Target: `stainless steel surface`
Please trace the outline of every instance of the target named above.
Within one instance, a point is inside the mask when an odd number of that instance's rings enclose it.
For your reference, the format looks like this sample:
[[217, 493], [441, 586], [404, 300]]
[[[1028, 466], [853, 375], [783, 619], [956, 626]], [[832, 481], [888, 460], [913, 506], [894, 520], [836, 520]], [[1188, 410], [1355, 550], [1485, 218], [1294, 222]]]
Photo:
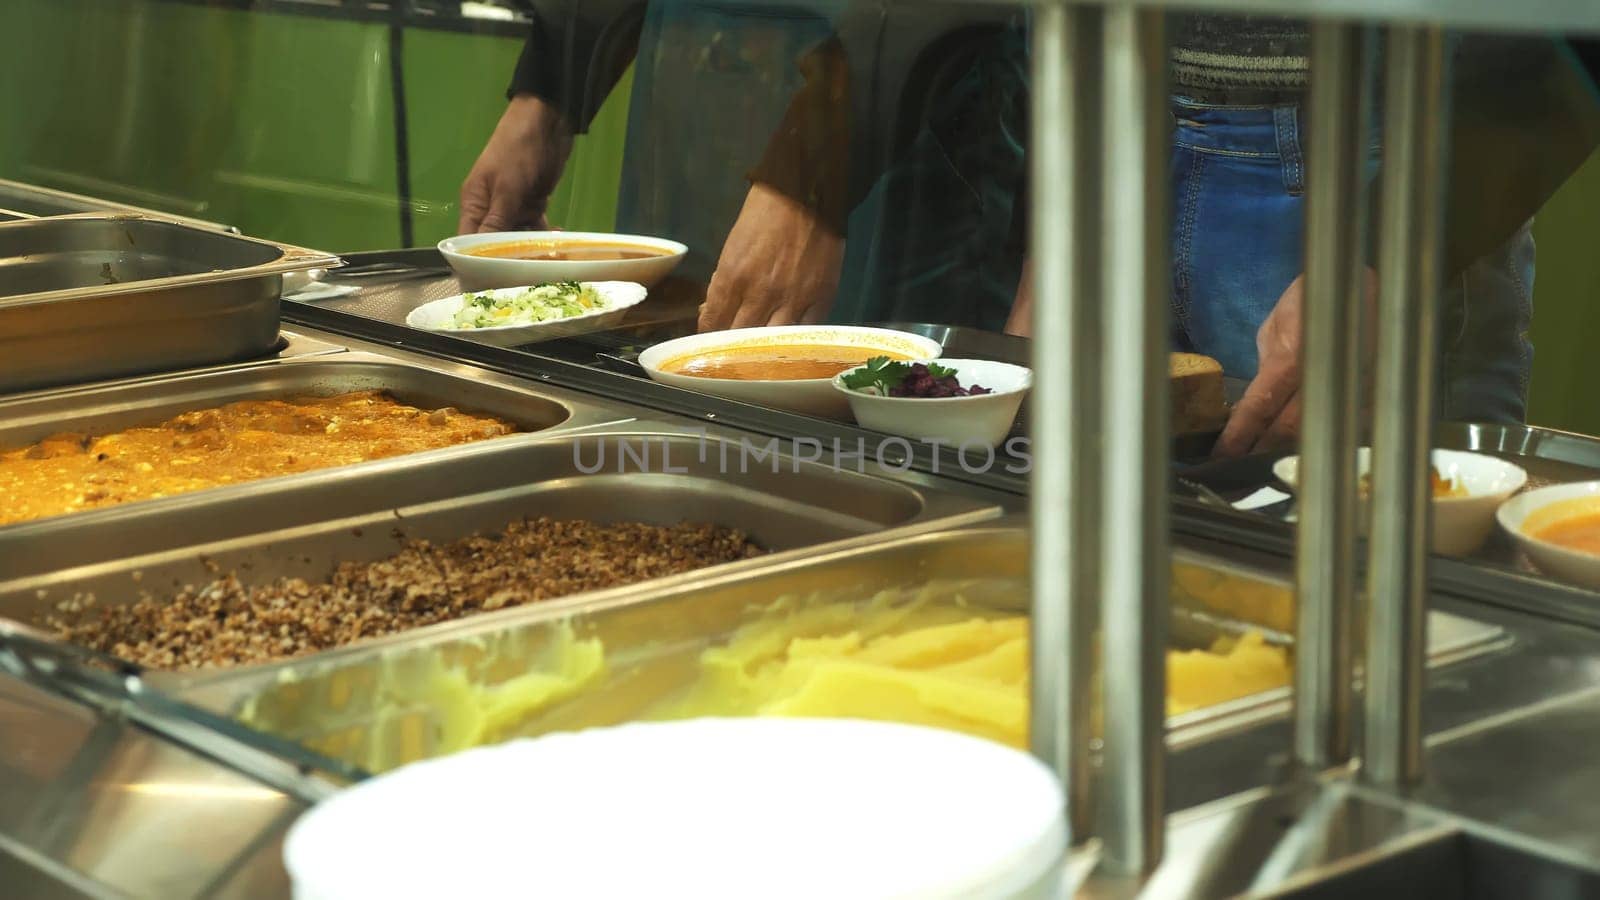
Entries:
[[[362, 473], [423, 472], [436, 479], [494, 457], [500, 448], [537, 441], [543, 435], [631, 419], [627, 408], [555, 389], [533, 388], [526, 383], [476, 370], [461, 374], [364, 353], [341, 353], [288, 359], [261, 365], [132, 382], [104, 389], [42, 394], [0, 403], [0, 447], [21, 447], [64, 429], [101, 434], [132, 426], [159, 422], [178, 413], [246, 399], [381, 389], [402, 401], [430, 407], [453, 406], [497, 416], [515, 422], [528, 432], [434, 451], [59, 516], [0, 527], [0, 572], [9, 575], [175, 546], [162, 530], [121, 526], [135, 520], [177, 522], [202, 510], [224, 510], [235, 500], [320, 484], [329, 496], [362, 495], [374, 508], [385, 502]], [[116, 539], [111, 544], [79, 547], [50, 537], [94, 522], [109, 522]], [[316, 507], [276, 512], [299, 523], [316, 514]], [[462, 478], [441, 478], [435, 489], [448, 492]], [[253, 526], [273, 528], [272, 512]], [[429, 462], [447, 462], [442, 470], [426, 470]]]
[[1429, 474], [1435, 376], [1437, 303], [1442, 287], [1440, 265], [1446, 155], [1444, 139], [1447, 110], [1445, 38], [1440, 28], [1395, 28], [1386, 33], [1385, 164], [1382, 175], [1379, 256], [1379, 308], [1372, 474], [1366, 705], [1363, 772], [1377, 783], [1396, 785], [1412, 782], [1421, 775], [1421, 706], [1432, 489]]
[[[1034, 7], [1063, 4], [1101, 6], [1109, 9], [1156, 8], [1184, 12], [1227, 12], [1286, 16], [1315, 19], [1361, 19], [1384, 23], [1447, 26], [1517, 32], [1569, 31], [1583, 33], [1600, 33], [1600, 9], [1588, 0], [1529, 0], [1511, 5], [1500, 0], [1031, 0]], [[1014, 4], [1017, 0], [983, 0], [996, 3]]]
[[128, 377], [58, 386], [0, 396], [0, 404], [47, 396], [60, 397], [70, 394], [102, 390], [123, 385], [156, 380], [169, 379], [175, 376], [190, 376], [237, 369], [299, 357], [334, 354], [344, 352], [347, 348], [330, 340], [333, 336], [315, 337], [298, 331], [282, 330], [275, 344], [265, 356], [242, 361], [173, 371], [152, 373]]
[[[909, 531], [993, 518], [1000, 510], [983, 502], [779, 456], [746, 469], [738, 464], [739, 445], [725, 438], [617, 429], [503, 444], [465, 459], [458, 455], [343, 479], [337, 490], [324, 483], [303, 482], [272, 492], [247, 493], [208, 505], [59, 527], [49, 538], [31, 541], [32, 555], [6, 570], [10, 578], [0, 583], [0, 617], [37, 625], [63, 601], [92, 595], [100, 605], [130, 602], [142, 594], [169, 595], [184, 585], [209, 583], [219, 571], [235, 573], [247, 585], [289, 576], [322, 581], [342, 562], [367, 562], [394, 554], [404, 537], [446, 542], [478, 533], [492, 533], [521, 518], [544, 516], [598, 521], [709, 522], [740, 529], [767, 549], [786, 552], [868, 535], [873, 543]], [[166, 549], [107, 558], [103, 547], [120, 543]], [[206, 680], [209, 674], [150, 673], [155, 682]], [[743, 568], [761, 567], [769, 558], [733, 564]]]
[[0, 207], [28, 218], [111, 212], [136, 214], [178, 221], [197, 227], [220, 231], [233, 231], [227, 226], [213, 222], [130, 205], [15, 181], [0, 179]]
[[1101, 372], [1104, 395], [1103, 451], [1104, 475], [1100, 504], [1102, 560], [1101, 582], [1104, 709], [1117, 712], [1105, 716], [1104, 791], [1098, 807], [1104, 863], [1111, 872], [1141, 873], [1158, 864], [1164, 835], [1164, 739], [1166, 566], [1148, 564], [1168, 557], [1168, 484], [1169, 380], [1167, 358], [1170, 279], [1168, 274], [1170, 117], [1167, 111], [1167, 50], [1162, 13], [1125, 7], [1106, 10], [1103, 22], [1103, 133], [1098, 136], [1105, 196], [1100, 297], [1104, 305], [1105, 333]]
[[[0, 892], [9, 897], [286, 897], [289, 884], [280, 860], [283, 831], [307, 806], [228, 767], [112, 715], [105, 715], [0, 673], [0, 817]], [[292, 767], [283, 766], [283, 775], [294, 778]]]
[[[1026, 366], [1033, 365], [1030, 339], [1021, 336], [988, 331], [970, 327], [928, 323], [894, 322], [878, 322], [871, 325], [920, 335], [939, 342], [943, 348], [944, 355], [957, 358], [988, 359]], [[1045, 17], [1058, 12], [1042, 12], [1034, 27], [1036, 32], [1047, 24]], [[1037, 73], [1034, 82], [1034, 91], [1040, 95], [1046, 95]], [[1033, 64], [1037, 67], [1049, 61], [1035, 57]], [[1039, 324], [1035, 320], [1034, 332], [1038, 334]], [[1044, 138], [1040, 135], [1033, 138], [1036, 142]]]
[[1367, 29], [1351, 24], [1317, 23], [1312, 30], [1309, 133], [1322, 135], [1318, 148], [1307, 160], [1306, 263], [1303, 335], [1305, 352], [1302, 394], [1304, 418], [1300, 437], [1301, 473], [1296, 554], [1297, 627], [1295, 681], [1295, 757], [1312, 771], [1348, 760], [1351, 740], [1354, 611], [1357, 594], [1356, 572], [1358, 400], [1362, 392], [1360, 352], [1364, 299], [1365, 191], [1370, 105], [1371, 46]]
[[268, 353], [278, 339], [278, 299], [282, 273], [337, 265], [337, 257], [138, 215], [87, 215], [0, 223], [0, 393], [247, 359]]
[[1099, 594], [1100, 379], [1102, 337], [1098, 301], [1100, 199], [1098, 188], [1099, 153], [1093, 142], [1101, 119], [1097, 92], [1077, 89], [1100, 78], [1101, 13], [1092, 9], [1043, 8], [1033, 24], [1034, 183], [1036, 212], [1033, 218], [1034, 345], [1058, 351], [1029, 355], [1036, 382], [1029, 409], [1039, 453], [1030, 485], [1033, 596], [1030, 742], [1032, 752], [1056, 772], [1065, 790], [1072, 841], [1088, 839], [1095, 818], [1089, 760], [1091, 708], [1094, 701], [1092, 648]]

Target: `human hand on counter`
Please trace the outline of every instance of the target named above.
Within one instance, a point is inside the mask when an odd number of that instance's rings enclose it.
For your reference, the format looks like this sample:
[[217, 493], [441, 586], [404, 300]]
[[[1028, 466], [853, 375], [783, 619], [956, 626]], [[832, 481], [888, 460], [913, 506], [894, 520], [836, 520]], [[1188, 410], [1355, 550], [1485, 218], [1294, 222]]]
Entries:
[[809, 209], [772, 188], [756, 182], [751, 188], [738, 218], [725, 243], [699, 313], [698, 329], [703, 332], [731, 328], [820, 322], [830, 310], [840, 278], [845, 246], [844, 238], [827, 228]]
[[572, 128], [558, 109], [540, 97], [523, 93], [513, 98], [461, 187], [458, 234], [512, 230], [526, 225], [542, 231], [550, 227], [545, 215], [549, 197], [559, 180], [572, 146]]
[[1024, 337], [1031, 337], [1033, 294], [1033, 277], [1031, 267], [1031, 258], [1025, 258], [1013, 305], [1004, 328], [1004, 333]]
[[[1304, 279], [1302, 274], [1290, 284], [1261, 326], [1257, 333], [1258, 371], [1234, 409], [1213, 451], [1215, 456], [1232, 457], [1276, 449], [1292, 444], [1298, 437], [1302, 416], [1300, 391], [1302, 374]], [[1367, 269], [1365, 295], [1371, 322], [1376, 293], [1376, 274]], [[1372, 328], [1368, 328], [1363, 354], [1370, 356]]]

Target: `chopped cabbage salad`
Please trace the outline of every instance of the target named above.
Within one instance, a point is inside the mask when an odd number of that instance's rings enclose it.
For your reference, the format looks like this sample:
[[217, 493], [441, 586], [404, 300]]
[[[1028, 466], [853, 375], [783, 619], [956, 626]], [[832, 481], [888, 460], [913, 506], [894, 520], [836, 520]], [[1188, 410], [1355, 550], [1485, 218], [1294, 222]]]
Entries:
[[472, 329], [498, 326], [525, 325], [573, 317], [606, 307], [606, 301], [592, 286], [575, 282], [558, 282], [538, 285], [516, 292], [466, 294], [462, 307], [450, 320], [449, 327], [457, 329]]

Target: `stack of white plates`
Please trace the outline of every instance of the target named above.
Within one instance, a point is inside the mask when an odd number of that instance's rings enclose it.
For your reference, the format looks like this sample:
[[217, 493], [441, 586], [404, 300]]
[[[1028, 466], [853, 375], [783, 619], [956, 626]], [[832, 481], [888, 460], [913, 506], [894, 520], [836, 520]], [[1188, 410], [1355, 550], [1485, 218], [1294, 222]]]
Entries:
[[622, 726], [515, 742], [409, 766], [346, 791], [308, 813], [291, 831], [285, 852], [297, 899], [324, 900], [363, 898], [635, 897], [762, 898], [1008, 898], [1058, 896], [1066, 841], [1062, 792], [1055, 775], [1030, 756], [989, 741], [927, 728], [866, 721], [806, 719], [706, 719]]

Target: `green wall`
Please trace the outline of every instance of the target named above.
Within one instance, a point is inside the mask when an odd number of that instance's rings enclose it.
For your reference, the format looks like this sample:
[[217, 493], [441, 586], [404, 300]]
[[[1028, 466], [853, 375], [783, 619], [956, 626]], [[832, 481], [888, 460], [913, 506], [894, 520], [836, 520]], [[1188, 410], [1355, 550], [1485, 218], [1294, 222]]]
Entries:
[[[0, 91], [0, 176], [236, 225], [248, 233], [338, 251], [399, 247], [401, 243], [388, 27], [293, 14], [258, 13], [148, 0], [5, 0], [0, 5], [0, 84], [30, 88]], [[504, 90], [522, 43], [518, 39], [412, 29], [403, 38], [414, 243], [426, 246], [454, 233], [458, 188], [504, 108]], [[553, 205], [554, 219], [566, 227], [606, 229], [613, 220], [628, 92], [619, 89], [579, 145]]]
[[1600, 384], [1600, 365], [1594, 349], [1600, 345], [1600, 153], [1591, 158], [1542, 209], [1535, 223], [1537, 255], [1532, 336], [1535, 352], [1531, 384], [1529, 419], [1532, 424], [1589, 434], [1600, 434], [1600, 399], [1595, 388]]

